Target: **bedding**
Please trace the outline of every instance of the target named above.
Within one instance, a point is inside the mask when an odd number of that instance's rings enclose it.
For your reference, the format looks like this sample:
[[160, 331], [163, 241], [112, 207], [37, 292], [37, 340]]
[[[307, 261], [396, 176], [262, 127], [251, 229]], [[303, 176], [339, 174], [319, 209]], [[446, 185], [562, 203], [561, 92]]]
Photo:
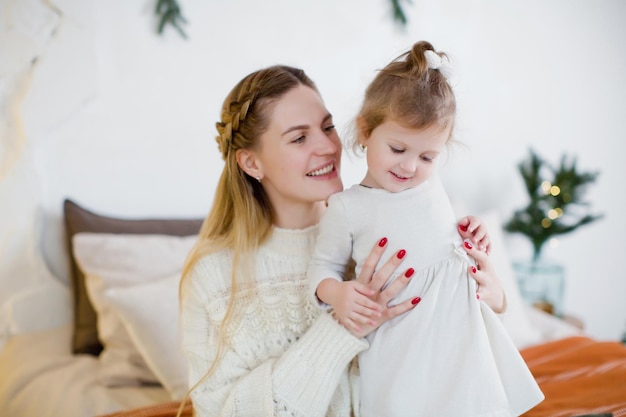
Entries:
[[[525, 417], [626, 416], [626, 347], [618, 342], [602, 342], [593, 340], [585, 336], [573, 336], [540, 344], [520, 350], [545, 395], [545, 400], [522, 416]], [[168, 402], [155, 406], [143, 407], [122, 412], [111, 413], [101, 417], [175, 417], [180, 402]], [[190, 405], [186, 405], [185, 411], [190, 412]]]
[[565, 417], [583, 415], [601, 415], [608, 413], [613, 416], [626, 416], [626, 346], [618, 342], [596, 341], [584, 336], [573, 336], [522, 349], [521, 353], [545, 395], [546, 400], [522, 416], [527, 417]]

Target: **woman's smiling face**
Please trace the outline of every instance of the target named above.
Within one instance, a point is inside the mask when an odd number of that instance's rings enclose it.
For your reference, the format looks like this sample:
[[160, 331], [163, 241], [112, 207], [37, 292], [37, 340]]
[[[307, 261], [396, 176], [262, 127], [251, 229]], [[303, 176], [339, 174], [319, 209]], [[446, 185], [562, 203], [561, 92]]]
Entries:
[[304, 85], [300, 85], [284, 95], [272, 105], [268, 130], [261, 135], [259, 146], [255, 153], [262, 177], [262, 184], [275, 210], [298, 205], [308, 205], [326, 200], [330, 195], [344, 189], [339, 175], [341, 154], [341, 144], [333, 123], [332, 116], [326, 108], [318, 92]]

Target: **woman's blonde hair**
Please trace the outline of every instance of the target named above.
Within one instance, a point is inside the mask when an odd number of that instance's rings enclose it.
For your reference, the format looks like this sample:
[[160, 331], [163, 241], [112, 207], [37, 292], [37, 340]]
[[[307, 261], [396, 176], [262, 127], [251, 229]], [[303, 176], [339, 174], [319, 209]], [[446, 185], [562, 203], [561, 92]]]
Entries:
[[[449, 128], [452, 135], [456, 111], [456, 100], [452, 89], [444, 73], [437, 69], [430, 68], [425, 52], [432, 51], [440, 57], [447, 59], [446, 54], [435, 51], [433, 46], [427, 41], [421, 41], [414, 44], [410, 50], [400, 55], [380, 71], [366, 89], [365, 96], [360, 110], [358, 114], [359, 126], [359, 132], [368, 138], [374, 129], [386, 121], [392, 120], [408, 128], [417, 129], [427, 128], [438, 123], [443, 128]], [[359, 145], [358, 136], [353, 134], [351, 147], [357, 149]]]
[[260, 146], [259, 138], [269, 127], [274, 104], [288, 92], [300, 85], [304, 85], [317, 91], [316, 86], [303, 70], [287, 66], [277, 65], [256, 71], [243, 78], [231, 91], [223, 102], [220, 121], [215, 124], [218, 132], [216, 139], [225, 164], [218, 183], [212, 208], [203, 223], [196, 243], [187, 258], [183, 269], [179, 292], [182, 305], [185, 282], [194, 266], [204, 255], [221, 250], [230, 250], [234, 258], [231, 277], [231, 294], [227, 311], [218, 331], [218, 346], [215, 360], [202, 379], [189, 389], [181, 404], [179, 415], [192, 390], [209, 377], [215, 370], [229, 342], [229, 331], [237, 320], [237, 297], [239, 288], [252, 282], [252, 265], [256, 248], [269, 237], [274, 218], [272, 205], [260, 182], [246, 174], [238, 164], [236, 154], [239, 149], [254, 149]]

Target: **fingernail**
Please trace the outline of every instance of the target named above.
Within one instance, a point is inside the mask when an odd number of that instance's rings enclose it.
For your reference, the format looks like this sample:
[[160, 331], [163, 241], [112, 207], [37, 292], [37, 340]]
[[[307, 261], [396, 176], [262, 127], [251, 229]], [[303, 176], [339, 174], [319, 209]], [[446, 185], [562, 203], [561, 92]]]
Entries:
[[417, 305], [421, 300], [421, 298], [419, 297], [415, 297], [415, 298], [411, 300], [411, 302], [413, 305]]
[[403, 259], [406, 254], [406, 251], [403, 249], [401, 249], [397, 254], [397, 258], [399, 259]]
[[408, 278], [410, 278], [414, 273], [415, 272], [413, 268], [409, 268], [405, 273], [405, 277]]
[[472, 244], [468, 241], [464, 241], [464, 245], [467, 249], [471, 249], [473, 248]]
[[463, 231], [465, 232], [468, 229], [467, 226], [461, 225], [459, 225], [459, 228]]
[[475, 274], [477, 271], [476, 267], [474, 266], [472, 266], [471, 269], [471, 271]]
[[384, 238], [380, 239], [379, 243], [378, 241], [378, 246], [381, 247], [385, 246], [386, 245], [388, 240], [387, 239], [385, 236]]

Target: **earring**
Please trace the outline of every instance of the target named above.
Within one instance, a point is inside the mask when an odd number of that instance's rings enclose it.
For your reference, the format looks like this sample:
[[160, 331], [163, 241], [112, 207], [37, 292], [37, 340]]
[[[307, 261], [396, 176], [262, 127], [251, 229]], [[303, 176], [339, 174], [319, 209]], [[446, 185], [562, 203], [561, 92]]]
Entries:
[[256, 179], [259, 184], [261, 182], [261, 178], [258, 176], [254, 179]]
[[362, 151], [364, 152], [366, 150], [367, 146], [363, 144], [360, 143], [359, 145], [361, 150]]

